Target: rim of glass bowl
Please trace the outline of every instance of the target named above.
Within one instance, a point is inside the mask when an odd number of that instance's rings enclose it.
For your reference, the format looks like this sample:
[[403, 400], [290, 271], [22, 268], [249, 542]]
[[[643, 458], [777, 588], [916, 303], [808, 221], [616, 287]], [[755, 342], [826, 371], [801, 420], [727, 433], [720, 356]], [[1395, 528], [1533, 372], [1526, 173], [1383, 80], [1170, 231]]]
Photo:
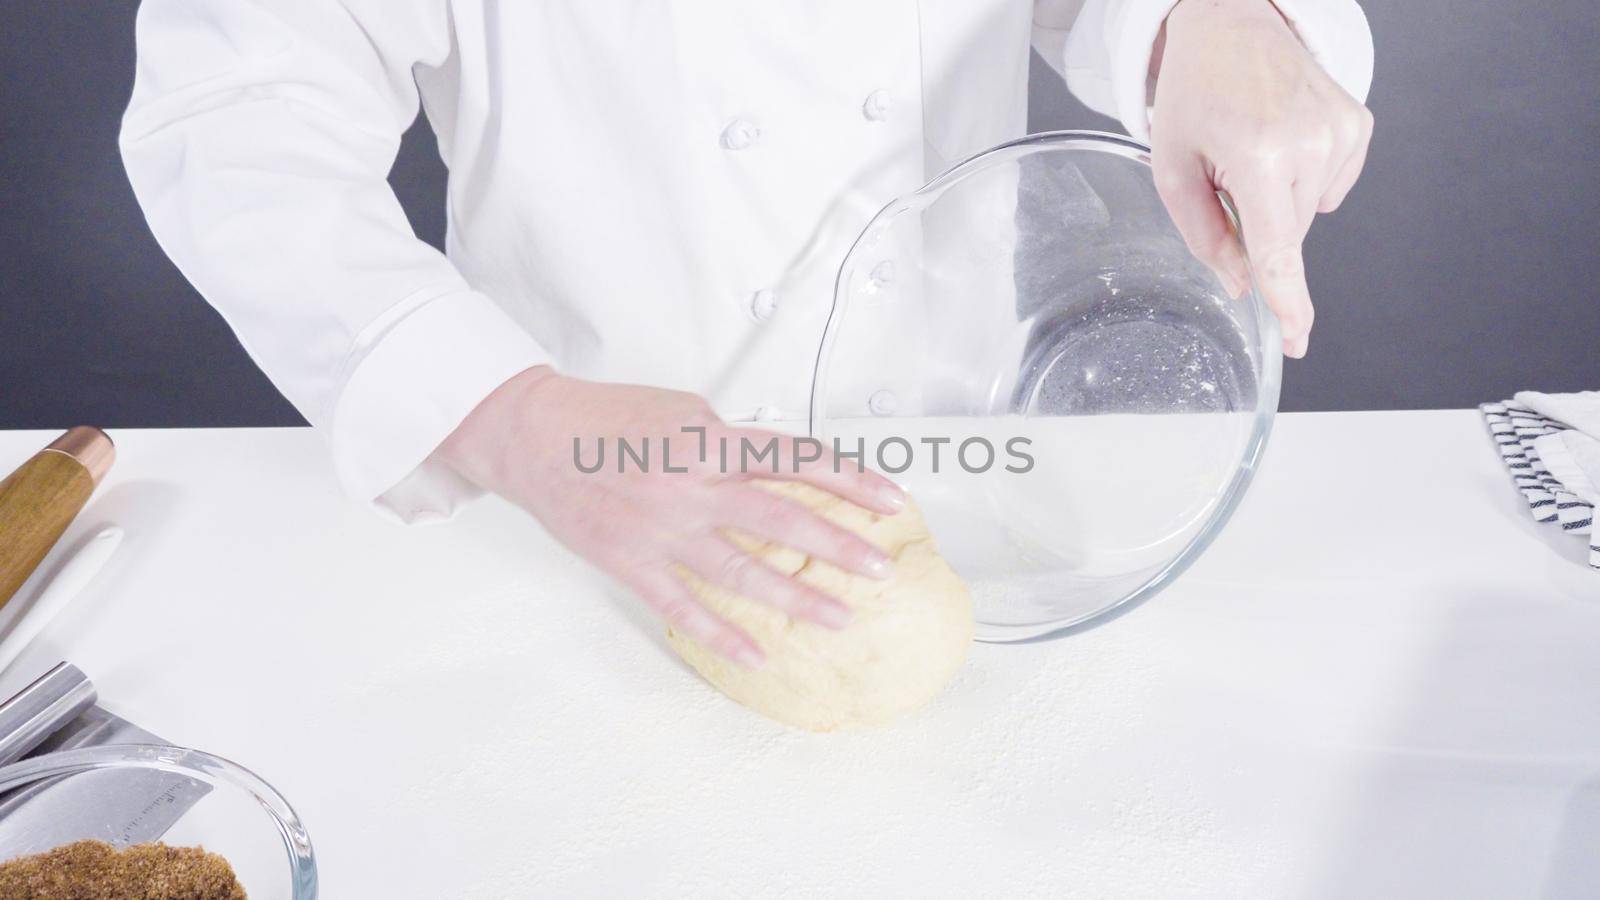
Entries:
[[[1266, 446], [1279, 400], [1282, 366], [1280, 324], [1254, 287], [1253, 282], [1239, 302], [1250, 304], [1263, 334], [1260, 346], [1251, 349], [1262, 353], [1258, 398], [1251, 431], [1239, 470], [1233, 476], [1205, 524], [1171, 560], [1133, 591], [1111, 604], [1084, 615], [1028, 625], [1002, 625], [978, 622], [978, 641], [993, 643], [1028, 643], [1064, 637], [1116, 619], [1148, 600], [1181, 575], [1212, 542], [1232, 516], [1252, 480]], [[864, 227], [841, 262], [835, 281], [833, 302], [814, 366], [808, 430], [812, 438], [820, 438], [821, 410], [827, 394], [827, 363], [849, 294], [846, 288], [849, 266], [858, 248], [888, 219], [918, 205], [929, 203], [968, 175], [995, 162], [1013, 158], [1038, 147], [1108, 153], [1150, 166], [1150, 147], [1126, 136], [1091, 130], [1061, 130], [1028, 135], [990, 148], [949, 168], [912, 193], [890, 200]], [[1234, 207], [1224, 195], [1224, 205], [1237, 238], [1243, 243], [1243, 233]]]
[[0, 767], [0, 792], [49, 778], [106, 769], [131, 768], [151, 769], [190, 777], [213, 786], [225, 785], [245, 792], [253, 797], [273, 823], [282, 841], [289, 862], [293, 900], [317, 900], [317, 873], [313, 850], [306, 829], [285, 797], [253, 772], [229, 760], [197, 750], [169, 745], [147, 744], [107, 744], [49, 753]]

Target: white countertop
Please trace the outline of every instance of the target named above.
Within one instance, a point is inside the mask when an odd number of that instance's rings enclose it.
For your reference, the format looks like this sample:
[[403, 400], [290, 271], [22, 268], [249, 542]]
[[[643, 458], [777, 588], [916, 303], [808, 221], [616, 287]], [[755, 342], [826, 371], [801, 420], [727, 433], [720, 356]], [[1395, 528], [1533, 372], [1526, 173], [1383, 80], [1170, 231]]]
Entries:
[[[1583, 542], [1531, 521], [1473, 411], [1282, 415], [1257, 482], [1222, 538], [1177, 584], [1131, 615], [1068, 639], [1023, 646], [978, 645], [958, 682], [928, 710], [884, 732], [830, 736], [788, 732], [721, 698], [664, 650], [650, 619], [612, 596], [528, 518], [495, 499], [477, 503], [452, 525], [412, 528], [387, 523], [339, 496], [319, 438], [307, 430], [114, 430], [120, 459], [63, 546], [110, 520], [129, 536], [110, 568], [0, 682], [4, 695], [61, 657], [96, 680], [105, 706], [166, 738], [239, 760], [284, 791], [308, 823], [327, 898], [629, 895], [772, 896], [862, 895], [1579, 896], [1600, 882], [1600, 575], [1585, 569]], [[54, 437], [55, 432], [0, 432], [0, 468], [10, 469]]]

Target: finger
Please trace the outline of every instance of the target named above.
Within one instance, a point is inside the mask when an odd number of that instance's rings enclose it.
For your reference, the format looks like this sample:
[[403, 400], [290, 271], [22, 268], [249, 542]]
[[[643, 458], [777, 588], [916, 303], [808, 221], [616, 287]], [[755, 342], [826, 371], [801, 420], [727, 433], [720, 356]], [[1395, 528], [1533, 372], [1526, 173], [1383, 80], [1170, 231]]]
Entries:
[[823, 592], [781, 573], [725, 540], [694, 541], [681, 555], [681, 562], [703, 579], [754, 601], [770, 605], [793, 617], [835, 629], [844, 627], [851, 619], [850, 609], [841, 602]]
[[758, 451], [771, 447], [773, 455], [763, 457], [759, 464], [749, 466], [746, 474], [758, 477], [796, 480], [834, 494], [865, 508], [891, 515], [905, 508], [905, 493], [894, 482], [855, 459], [846, 460], [838, 457], [826, 443], [812, 438], [783, 435], [759, 429], [730, 429], [734, 443], [747, 438]]
[[1291, 184], [1291, 191], [1293, 195], [1297, 229], [1303, 235], [1307, 234], [1314, 221], [1326, 182], [1325, 173], [1319, 171], [1315, 176], [1298, 178]]
[[892, 562], [886, 554], [860, 536], [827, 520], [802, 504], [752, 486], [735, 484], [728, 487], [725, 499], [719, 510], [722, 523], [727, 527], [756, 538], [783, 544], [809, 556], [824, 560], [844, 570], [880, 579], [887, 578], [892, 574]]
[[1371, 118], [1369, 114], [1362, 117], [1362, 132], [1351, 151], [1331, 180], [1327, 189], [1321, 198], [1318, 206], [1319, 212], [1328, 213], [1337, 210], [1359, 178], [1365, 163], [1370, 145]]
[[1169, 164], [1161, 162], [1166, 156], [1156, 159], [1155, 182], [1161, 197], [1191, 253], [1214, 271], [1231, 297], [1239, 298], [1248, 282], [1248, 268], [1221, 201], [1203, 164], [1197, 157]]
[[1283, 336], [1285, 354], [1297, 358], [1305, 356], [1314, 313], [1305, 276], [1301, 245], [1306, 230], [1300, 225], [1291, 185], [1286, 181], [1259, 177], [1233, 194], [1258, 288], [1279, 320]]
[[721, 656], [748, 668], [759, 668], [766, 658], [757, 644], [741, 630], [707, 610], [697, 601], [685, 583], [665, 568], [653, 571], [635, 570], [633, 574], [623, 580], [631, 588], [674, 629]]

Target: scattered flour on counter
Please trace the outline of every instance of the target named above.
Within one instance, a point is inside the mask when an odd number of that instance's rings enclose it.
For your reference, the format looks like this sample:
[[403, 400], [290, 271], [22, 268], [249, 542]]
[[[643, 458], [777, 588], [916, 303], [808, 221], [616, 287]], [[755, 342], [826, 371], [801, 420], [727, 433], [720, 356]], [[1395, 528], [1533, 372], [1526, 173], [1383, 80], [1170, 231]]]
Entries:
[[382, 622], [374, 639], [418, 641], [415, 653], [393, 654], [348, 690], [374, 699], [405, 695], [423, 734], [394, 778], [410, 776], [409, 783], [378, 795], [377, 819], [431, 817], [459, 862], [463, 896], [622, 891], [643, 895], [818, 896], [907, 890], [937, 896], [1057, 894], [1065, 887], [1130, 895], [1217, 894], [1259, 883], [1262, 848], [1229, 842], [1203, 800], [1187, 787], [1181, 747], [1167, 747], [1143, 716], [1170, 648], [1115, 627], [1034, 645], [977, 645], [958, 679], [927, 709], [883, 730], [814, 735], [773, 724], [718, 694], [666, 650], [653, 622], [642, 611], [592, 595], [584, 602], [553, 600], [531, 578], [453, 601], [473, 612], [443, 620], [432, 610], [399, 611]]

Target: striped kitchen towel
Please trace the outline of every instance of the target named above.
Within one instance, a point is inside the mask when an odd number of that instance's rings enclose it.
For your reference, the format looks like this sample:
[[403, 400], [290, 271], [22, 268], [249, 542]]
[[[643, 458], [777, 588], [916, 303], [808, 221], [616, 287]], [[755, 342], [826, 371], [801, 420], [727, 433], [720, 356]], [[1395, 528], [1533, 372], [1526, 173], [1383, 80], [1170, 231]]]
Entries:
[[1538, 454], [1536, 442], [1539, 438], [1568, 430], [1564, 423], [1546, 417], [1514, 399], [1480, 406], [1492, 436], [1517, 488], [1525, 498], [1536, 521], [1553, 525], [1575, 535], [1586, 536], [1590, 544], [1589, 565], [1600, 571], [1600, 529], [1595, 526], [1595, 506], [1570, 491], [1553, 476]]

